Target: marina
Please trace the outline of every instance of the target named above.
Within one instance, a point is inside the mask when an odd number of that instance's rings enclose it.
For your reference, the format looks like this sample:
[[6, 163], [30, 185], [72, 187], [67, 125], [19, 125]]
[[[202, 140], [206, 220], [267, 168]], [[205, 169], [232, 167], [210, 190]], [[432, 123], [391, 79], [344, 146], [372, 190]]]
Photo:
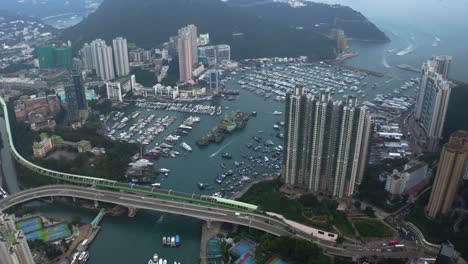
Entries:
[[[284, 131], [284, 102], [286, 94], [297, 85], [303, 85], [306, 92], [315, 95], [326, 92], [331, 94], [336, 101], [343, 100], [349, 95], [354, 95], [374, 113], [397, 117], [413, 105], [418, 79], [409, 79], [398, 84], [399, 80], [391, 76], [379, 78], [364, 72], [352, 70], [325, 63], [308, 63], [299, 59], [261, 59], [256, 61], [256, 66], [251, 66], [252, 60], [242, 63], [241, 67], [227, 74], [223, 80], [224, 84], [229, 91], [236, 91], [239, 100], [232, 101], [219, 98], [212, 99], [211, 104], [200, 105], [177, 103], [159, 103], [140, 100], [124, 109], [100, 118], [106, 123], [107, 136], [113, 139], [139, 144], [143, 150], [140, 157], [151, 161], [159, 174], [152, 182], [146, 183], [159, 188], [177, 188], [184, 191], [229, 198], [240, 192], [243, 187], [256, 180], [277, 175], [281, 168]], [[175, 185], [183, 177], [185, 186]], [[179, 164], [183, 160], [184, 164], [183, 169]], [[248, 119], [256, 120], [247, 123]]]
[[[292, 62], [294, 63], [282, 64], [264, 63], [260, 68], [256, 68], [249, 66], [245, 66], [237, 71], [242, 73], [236, 76], [236, 82], [241, 88], [252, 92], [267, 99], [271, 98], [277, 101], [284, 101], [287, 93], [295, 87], [299, 85], [304, 87], [305, 92], [315, 95], [325, 92], [331, 94], [335, 100], [341, 100], [345, 98], [349, 95], [353, 95], [359, 98], [361, 102], [370, 99], [379, 92], [388, 92], [383, 90], [394, 80], [390, 75], [388, 79], [382, 78], [377, 78], [366, 72], [354, 70], [352, 68], [339, 66], [322, 62], [318, 63]], [[407, 95], [414, 95], [414, 91], [408, 91]], [[275, 110], [272, 114], [283, 114], [279, 111]]]

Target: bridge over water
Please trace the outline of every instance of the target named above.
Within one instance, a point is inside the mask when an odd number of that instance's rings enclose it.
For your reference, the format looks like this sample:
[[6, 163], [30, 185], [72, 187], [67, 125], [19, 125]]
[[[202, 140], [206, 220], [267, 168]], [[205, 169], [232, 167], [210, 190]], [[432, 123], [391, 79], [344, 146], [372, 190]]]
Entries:
[[31, 162], [19, 154], [15, 147], [10, 124], [8, 108], [4, 100], [0, 96], [0, 101], [4, 114], [11, 154], [19, 164], [37, 173], [71, 185], [52, 185], [29, 189], [19, 192], [4, 199], [0, 200], [0, 211], [4, 211], [16, 205], [36, 199], [55, 196], [72, 197], [117, 204], [131, 208], [135, 208], [165, 212], [197, 218], [203, 220], [224, 222], [241, 225], [261, 230], [277, 236], [289, 236], [313, 242], [330, 254], [349, 257], [356, 256], [367, 256], [376, 255], [390, 257], [399, 257], [404, 258], [414, 256], [417, 252], [413, 250], [409, 250], [396, 254], [392, 252], [375, 252], [361, 245], [346, 245], [346, 248], [334, 244], [338, 235], [308, 227], [303, 229], [299, 228], [297, 224], [289, 220], [272, 216], [258, 210], [256, 206], [227, 199], [190, 194], [144, 186], [135, 185], [99, 178], [60, 172], [41, 167]]

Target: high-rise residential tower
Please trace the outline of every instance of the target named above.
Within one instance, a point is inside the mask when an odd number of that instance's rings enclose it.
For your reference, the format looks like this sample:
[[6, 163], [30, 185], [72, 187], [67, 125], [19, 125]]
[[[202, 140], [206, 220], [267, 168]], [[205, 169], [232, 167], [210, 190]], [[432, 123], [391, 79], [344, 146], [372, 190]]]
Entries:
[[85, 43], [81, 50], [80, 49], [79, 54], [81, 61], [83, 69], [90, 72], [94, 70], [95, 70], [92, 51], [93, 47], [87, 43]]
[[451, 90], [454, 84], [447, 79], [448, 72], [451, 61], [451, 57], [445, 56], [437, 56], [423, 64], [420, 82], [420, 88], [416, 104], [415, 117], [417, 122], [423, 133], [419, 136], [422, 140], [425, 150], [433, 152], [437, 151], [442, 134], [445, 121]]
[[182, 82], [187, 82], [192, 80], [193, 65], [198, 62], [197, 45], [197, 29], [195, 25], [187, 25], [189, 26], [179, 29], [178, 34], [178, 43], [177, 47], [178, 51], [179, 67], [179, 73], [180, 75], [179, 80]]
[[27, 242], [26, 238], [22, 232], [16, 229], [14, 221], [14, 215], [8, 215], [0, 212], [0, 263], [5, 264], [33, 264], [35, 263]]
[[446, 216], [451, 210], [456, 197], [463, 183], [463, 179], [468, 175], [468, 131], [458, 131], [451, 134], [449, 142], [443, 146], [441, 156], [437, 167], [437, 171], [430, 196], [429, 202], [426, 208], [427, 215], [432, 218], [436, 218], [440, 216]]
[[74, 87], [76, 92], [76, 96], [78, 108], [80, 110], [87, 110], [88, 107], [85, 90], [83, 82], [83, 77], [81, 71], [76, 67], [72, 69], [71, 74], [71, 75], [73, 82]]
[[95, 39], [90, 45], [92, 46], [91, 53], [92, 58], [93, 62], [93, 67], [96, 71], [97, 76], [106, 81], [109, 80], [115, 79], [112, 48], [106, 45], [105, 41], [100, 39]]
[[67, 113], [67, 123], [72, 124], [80, 122], [80, 116], [78, 98], [77, 91], [74, 83], [75, 79], [74, 78], [70, 78], [68, 82], [64, 84], [65, 97]]
[[113, 40], [113, 47], [115, 64], [115, 68], [117, 76], [122, 77], [120, 76], [125, 76], [130, 74], [129, 60], [128, 55], [127, 41], [125, 38], [119, 37], [114, 39]]
[[328, 94], [322, 94], [317, 97], [305, 94], [302, 87], [296, 87], [294, 92], [287, 94], [285, 116], [285, 142], [282, 180], [285, 184], [303, 188], [308, 191], [336, 198], [345, 198], [350, 196], [354, 193], [355, 185], [361, 182], [366, 159], [370, 129], [370, 118], [366, 107], [360, 107], [355, 97], [348, 97], [346, 102], [334, 102]]

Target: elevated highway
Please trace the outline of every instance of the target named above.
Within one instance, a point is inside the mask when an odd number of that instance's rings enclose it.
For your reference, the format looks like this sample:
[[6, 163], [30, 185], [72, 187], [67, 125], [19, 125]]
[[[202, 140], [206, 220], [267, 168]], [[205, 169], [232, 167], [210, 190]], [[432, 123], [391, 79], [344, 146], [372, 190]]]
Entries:
[[175, 200], [162, 199], [157, 197], [139, 194], [107, 190], [79, 186], [67, 185], [51, 185], [26, 190], [19, 192], [4, 199], [0, 200], [0, 211], [4, 211], [14, 206], [33, 200], [42, 198], [58, 196], [63, 197], [72, 197], [117, 204], [128, 207], [157, 211], [192, 217], [207, 221], [215, 221], [236, 224], [261, 230], [276, 236], [288, 236], [306, 240], [314, 243], [323, 249], [326, 253], [334, 255], [349, 257], [360, 256], [377, 256], [397, 258], [405, 258], [425, 255], [417, 248], [413, 248], [409, 247], [402, 251], [388, 251], [375, 248], [369, 248], [362, 245], [354, 245], [350, 244], [338, 245], [334, 243], [319, 239], [312, 234], [298, 230], [292, 231], [291, 226], [282, 220], [257, 212], [240, 212], [237, 210]]
[[158, 211], [187, 216], [209, 221], [217, 221], [237, 224], [261, 230], [277, 236], [288, 236], [306, 240], [314, 243], [325, 250], [329, 254], [348, 257], [359, 256], [380, 256], [396, 258], [403, 258], [412, 257], [422, 254], [417, 248], [407, 248], [403, 251], [399, 252], [382, 251], [375, 248], [370, 248], [360, 245], [347, 244], [338, 246], [333, 242], [327, 241], [328, 236], [332, 236], [336, 239], [338, 235], [318, 230], [314, 233], [304, 232], [275, 217], [269, 216], [258, 210], [256, 206], [225, 199], [218, 199], [214, 197], [190, 194], [144, 186], [132, 185], [111, 180], [67, 173], [56, 171], [41, 167], [22, 157], [15, 147], [11, 129], [8, 108], [4, 100], [0, 96], [0, 102], [5, 118], [5, 122], [11, 154], [18, 163], [28, 169], [37, 173], [54, 179], [60, 182], [74, 185], [54, 185], [35, 188], [19, 192], [4, 199], [0, 200], [0, 211], [4, 211], [13, 206], [36, 199], [56, 196], [73, 197], [105, 202], [122, 205], [127, 207]]

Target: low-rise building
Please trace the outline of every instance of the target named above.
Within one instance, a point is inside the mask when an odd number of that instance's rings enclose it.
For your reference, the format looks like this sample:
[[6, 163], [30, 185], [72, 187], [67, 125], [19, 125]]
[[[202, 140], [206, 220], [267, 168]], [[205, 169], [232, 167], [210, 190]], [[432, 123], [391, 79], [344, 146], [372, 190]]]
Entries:
[[19, 99], [15, 101], [14, 106], [15, 115], [17, 120], [31, 124], [31, 128], [37, 131], [43, 128], [47, 128], [54, 129], [56, 124], [54, 120], [55, 116], [61, 111], [61, 102], [58, 96], [54, 94], [52, 95], [47, 95], [43, 92], [42, 94], [29, 96], [23, 96]]
[[175, 99], [179, 97], [179, 90], [177, 86], [173, 87], [169, 86], [165, 86], [158, 83], [159, 84], [154, 85], [153, 87], [156, 98], [167, 99], [175, 100]]
[[[39, 142], [34, 142], [33, 145], [33, 153], [34, 157], [41, 158], [45, 157], [49, 151], [53, 149], [53, 146], [51, 138], [47, 137], [47, 134], [45, 138], [44, 138]], [[42, 135], [41, 133], [41, 137], [42, 139]]]
[[426, 163], [415, 160], [412, 160], [405, 165], [403, 171], [394, 170], [392, 174], [387, 177], [385, 189], [393, 195], [403, 195], [415, 193], [411, 190], [419, 186], [426, 181], [428, 172], [428, 166]]
[[73, 142], [65, 141], [62, 137], [55, 135], [49, 137], [47, 133], [41, 133], [40, 138], [41, 136], [41, 142], [34, 142], [32, 147], [33, 149], [33, 153], [34, 157], [38, 158], [42, 158], [46, 156], [52, 149], [63, 147], [67, 147], [75, 149], [79, 152], [84, 152], [89, 151], [93, 148], [90, 142], [86, 140], [81, 140], [77, 142]]
[[201, 97], [206, 96], [206, 88], [204, 87], [202, 88], [189, 88], [179, 89], [179, 98], [184, 99], [188, 99]]
[[135, 77], [135, 75], [131, 75], [126, 77], [122, 77], [106, 83], [107, 98], [113, 101], [117, 101], [121, 102], [123, 101], [123, 97], [127, 92], [132, 91], [136, 84]]
[[6, 89], [23, 90], [43, 90], [43, 89], [47, 88], [47, 83], [44, 81], [39, 80], [25, 77], [0, 77], [0, 90]]
[[197, 77], [202, 74], [205, 70], [205, 68], [203, 64], [200, 64], [196, 67], [194, 67], [193, 74], [194, 77]]
[[199, 47], [198, 49], [199, 61], [200, 62], [211, 65], [225, 61], [229, 61], [231, 59], [230, 54], [230, 46], [226, 44], [221, 44], [219, 45], [215, 45]]

